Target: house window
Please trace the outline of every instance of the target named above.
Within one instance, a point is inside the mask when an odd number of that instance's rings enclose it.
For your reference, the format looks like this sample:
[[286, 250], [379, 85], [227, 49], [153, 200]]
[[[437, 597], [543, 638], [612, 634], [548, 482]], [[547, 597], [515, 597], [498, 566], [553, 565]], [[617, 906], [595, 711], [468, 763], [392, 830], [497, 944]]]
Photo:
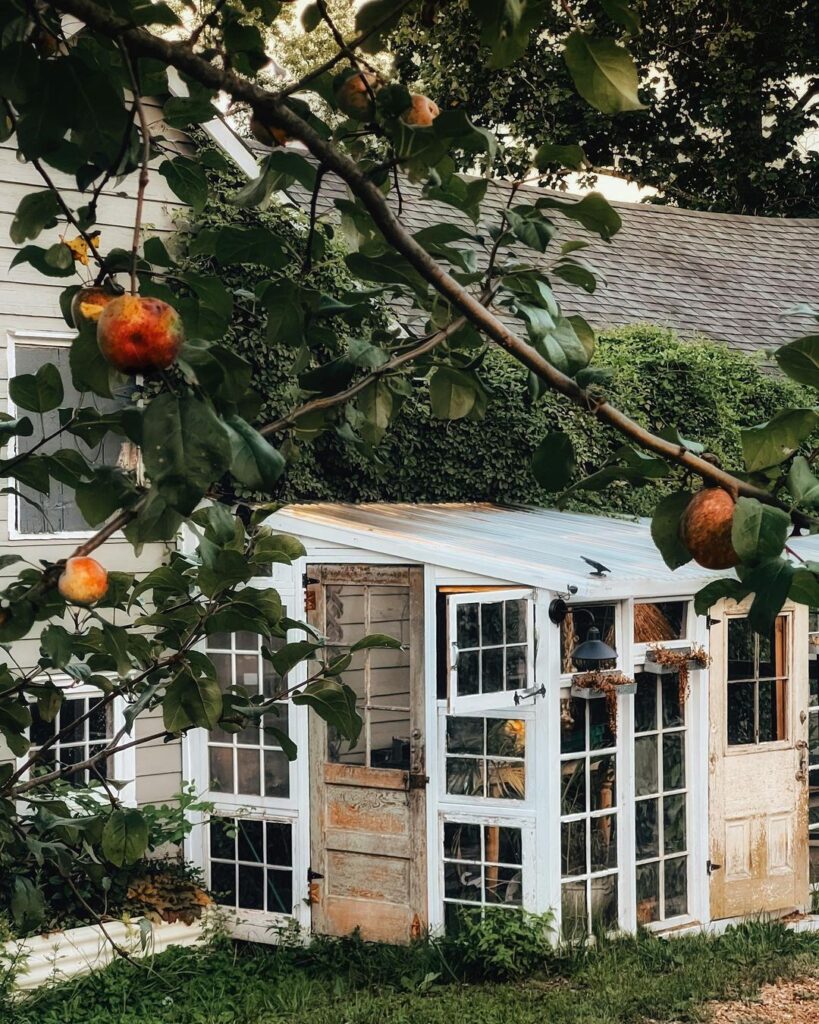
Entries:
[[688, 601], [657, 601], [655, 602], [635, 602], [633, 610], [633, 641], [637, 644], [661, 643], [683, 639], [687, 634]]
[[483, 914], [487, 907], [512, 909], [522, 907], [523, 898], [522, 829], [512, 826], [447, 820], [443, 826], [444, 912], [445, 925], [448, 931], [456, 931], [460, 914], [467, 913]]
[[[275, 710], [265, 714], [260, 722], [252, 723], [234, 734], [217, 727], [208, 734], [208, 751], [210, 790], [215, 795], [253, 795], [286, 799], [290, 794], [290, 764], [276, 737], [267, 730], [273, 728], [288, 734], [288, 703], [278, 702]], [[243, 688], [250, 697], [258, 696], [271, 697], [281, 692], [283, 681], [261, 653], [261, 639], [256, 633], [241, 631], [233, 633], [217, 633], [208, 637], [206, 650], [215, 667], [220, 684], [225, 691], [233, 687]]]
[[808, 806], [809, 849], [810, 855], [810, 881], [813, 886], [819, 884], [819, 609], [811, 609], [809, 613], [809, 632], [808, 636], [809, 650], [809, 705], [808, 712], [809, 766], [808, 781], [809, 785]]
[[[46, 494], [24, 484], [15, 482], [15, 489], [20, 493], [15, 497], [14, 526], [22, 534], [43, 534], [87, 531], [91, 529], [79, 511], [71, 488], [52, 477]], [[102, 411], [118, 408], [119, 403], [86, 393], [82, 395], [73, 387], [69, 363], [70, 340], [36, 339], [13, 339], [14, 375], [32, 374], [49, 362], [59, 370], [64, 390], [63, 407], [92, 407]], [[92, 463], [115, 465], [121, 449], [121, 439], [109, 434], [100, 445], [90, 446], [73, 434], [64, 431], [38, 449], [38, 454], [52, 454], [61, 449], [77, 450]], [[34, 429], [31, 437], [19, 437], [15, 440], [17, 452], [26, 452], [60, 427], [59, 408], [39, 415], [20, 410], [20, 415], [29, 415]]]
[[636, 891], [637, 921], [641, 925], [686, 914], [688, 909], [687, 802], [685, 703], [680, 701], [678, 674], [660, 675], [640, 672], [635, 700], [635, 726], [634, 730]]
[[602, 699], [587, 700], [568, 698], [561, 700], [561, 916], [563, 937], [570, 940], [580, 938], [600, 930], [609, 931], [618, 924], [618, 879], [617, 840], [618, 806], [616, 740], [608, 724], [607, 702]]
[[727, 620], [728, 633], [727, 646], [727, 739], [729, 745], [759, 744], [781, 740], [786, 737], [787, 650], [786, 635], [788, 616], [779, 615], [770, 633], [764, 636], [753, 631], [746, 617], [732, 617]]
[[448, 716], [446, 720], [446, 793], [452, 795], [495, 799], [522, 800], [526, 797], [525, 765], [526, 723], [520, 719]]
[[600, 638], [611, 647], [617, 649], [616, 608], [615, 604], [601, 604], [599, 605], [575, 605], [570, 607], [560, 627], [560, 648], [561, 670], [565, 675], [577, 671], [571, 656], [575, 647], [586, 639], [589, 629], [595, 627], [599, 630]]
[[211, 818], [209, 825], [209, 852], [208, 859], [210, 887], [220, 905], [245, 910], [252, 910], [289, 915], [293, 913], [293, 859], [292, 826], [289, 822], [217, 816]]
[[90, 767], [71, 771], [72, 767], [88, 760], [107, 746], [114, 736], [113, 707], [111, 703], [103, 704], [101, 691], [78, 695], [67, 695], [53, 721], [47, 722], [41, 716], [36, 703], [31, 704], [32, 723], [30, 727], [31, 754], [60, 733], [58, 741], [46, 750], [38, 764], [38, 772], [49, 772], [59, 767], [66, 771], [65, 780], [74, 785], [87, 785], [114, 777], [113, 757], [102, 758]]

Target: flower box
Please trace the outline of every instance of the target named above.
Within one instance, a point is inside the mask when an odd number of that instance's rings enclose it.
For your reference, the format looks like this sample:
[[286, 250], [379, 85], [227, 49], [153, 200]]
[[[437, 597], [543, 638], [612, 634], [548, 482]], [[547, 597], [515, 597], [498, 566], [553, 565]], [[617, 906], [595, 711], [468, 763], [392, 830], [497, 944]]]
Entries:
[[5, 942], [2, 947], [3, 967], [10, 965], [15, 973], [14, 987], [20, 991], [29, 990], [50, 982], [62, 981], [107, 965], [119, 954], [112, 948], [112, 940], [132, 957], [140, 958], [164, 951], [172, 946], [194, 946], [202, 943], [205, 938], [205, 921], [199, 920], [190, 925], [179, 922], [154, 924], [143, 918], [136, 918], [128, 921], [114, 921], [104, 923], [105, 934], [99, 925], [89, 925]]
[[[645, 656], [644, 671], [660, 676], [673, 675], [680, 671], [680, 666], [676, 664], [663, 664], [658, 661], [656, 655], [656, 651], [652, 649], [648, 649]], [[700, 660], [693, 658], [689, 658], [684, 662], [687, 672], [700, 671], [707, 666]], [[691, 651], [684, 648], [679, 651], [680, 654], [689, 654]]]
[[[590, 699], [605, 698], [606, 692], [596, 687], [588, 687], [573, 681], [571, 687], [571, 696], [583, 699]], [[629, 680], [629, 681], [616, 684], [616, 694], [626, 696], [635, 694], [637, 690], [637, 685], [636, 681]]]

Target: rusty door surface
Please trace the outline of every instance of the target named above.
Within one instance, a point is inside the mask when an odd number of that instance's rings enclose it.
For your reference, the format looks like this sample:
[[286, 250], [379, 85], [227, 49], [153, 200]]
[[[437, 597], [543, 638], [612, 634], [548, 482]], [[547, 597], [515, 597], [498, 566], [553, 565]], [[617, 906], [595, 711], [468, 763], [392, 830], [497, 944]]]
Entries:
[[360, 739], [352, 749], [312, 712], [310, 718], [311, 828], [310, 894], [313, 932], [341, 936], [359, 928], [365, 940], [406, 942], [426, 926], [425, 758], [423, 680], [423, 569], [403, 566], [319, 565], [308, 568], [308, 605], [310, 621], [327, 639], [328, 644], [350, 644], [368, 634], [381, 633], [400, 639], [405, 649], [359, 651], [342, 679], [355, 690], [364, 724]]
[[807, 762], [806, 738], [807, 676], [807, 611], [802, 607], [786, 606], [769, 635], [760, 637], [751, 630], [747, 618], [748, 603], [725, 602], [711, 624], [709, 783], [710, 906], [712, 920], [766, 912], [782, 912], [803, 906], [808, 901]]

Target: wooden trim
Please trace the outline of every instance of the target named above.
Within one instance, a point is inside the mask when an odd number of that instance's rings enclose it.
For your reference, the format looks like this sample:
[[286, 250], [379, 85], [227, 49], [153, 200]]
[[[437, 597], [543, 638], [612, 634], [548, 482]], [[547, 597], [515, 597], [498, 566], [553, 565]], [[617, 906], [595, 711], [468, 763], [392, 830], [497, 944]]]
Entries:
[[320, 565], [307, 565], [307, 575], [324, 585], [392, 585], [409, 586], [412, 567], [408, 566], [352, 564], [322, 564]]
[[789, 617], [784, 615], [778, 615], [775, 624], [775, 639], [774, 662], [776, 679], [775, 690], [776, 712], [776, 740], [785, 740], [788, 735], [787, 711], [788, 707], [787, 692], [791, 682], [789, 676], [788, 625]]
[[356, 765], [328, 762], [325, 759], [323, 767], [323, 777], [325, 782], [334, 785], [394, 790], [405, 790], [409, 788], [409, 773], [400, 769], [378, 768], [373, 768], [362, 765]]

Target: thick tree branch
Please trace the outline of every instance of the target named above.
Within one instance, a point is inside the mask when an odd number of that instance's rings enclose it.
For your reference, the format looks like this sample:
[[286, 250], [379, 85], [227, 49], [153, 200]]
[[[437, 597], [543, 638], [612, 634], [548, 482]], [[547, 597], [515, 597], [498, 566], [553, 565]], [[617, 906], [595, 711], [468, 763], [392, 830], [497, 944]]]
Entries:
[[345, 182], [367, 210], [384, 237], [437, 292], [443, 296], [477, 328], [539, 377], [547, 386], [643, 448], [732, 493], [752, 497], [764, 503], [786, 508], [797, 525], [808, 525], [812, 520], [788, 507], [766, 491], [736, 477], [678, 445], [652, 433], [606, 401], [600, 401], [542, 357], [530, 344], [518, 337], [446, 272], [398, 221], [378, 188], [353, 161], [320, 135], [285, 104], [278, 93], [269, 92], [231, 70], [222, 70], [199, 57], [185, 44], [159, 38], [142, 29], [131, 28], [90, 0], [51, 0], [56, 9], [76, 16], [101, 34], [124, 39], [134, 54], [157, 58], [187, 74], [210, 89], [227, 92], [233, 99], [249, 103], [262, 119], [304, 143], [312, 155]]

